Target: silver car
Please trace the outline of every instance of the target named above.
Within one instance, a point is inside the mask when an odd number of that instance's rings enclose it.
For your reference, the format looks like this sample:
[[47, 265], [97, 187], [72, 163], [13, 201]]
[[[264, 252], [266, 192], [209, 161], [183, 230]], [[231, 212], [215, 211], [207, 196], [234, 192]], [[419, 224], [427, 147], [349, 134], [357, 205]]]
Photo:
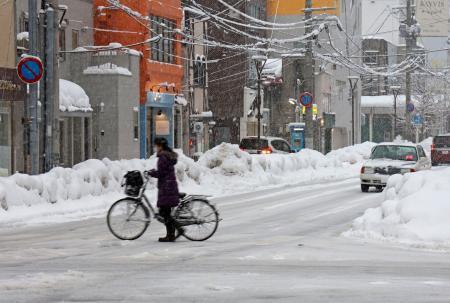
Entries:
[[383, 143], [374, 147], [372, 150], [370, 159], [366, 161], [361, 169], [360, 177], [361, 181], [361, 190], [364, 192], [368, 192], [370, 187], [375, 187], [379, 190], [381, 190], [385, 187], [390, 176], [396, 174], [412, 173], [417, 171], [429, 169], [431, 168], [431, 160], [427, 157], [425, 152], [420, 145], [410, 144], [404, 143], [400, 144], [394, 143]]

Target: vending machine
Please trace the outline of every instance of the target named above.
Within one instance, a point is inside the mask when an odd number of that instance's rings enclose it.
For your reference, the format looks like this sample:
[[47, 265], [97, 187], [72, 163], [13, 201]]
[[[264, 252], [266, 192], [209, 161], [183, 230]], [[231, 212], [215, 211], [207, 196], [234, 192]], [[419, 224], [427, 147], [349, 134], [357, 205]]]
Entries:
[[290, 123], [289, 126], [290, 139], [291, 149], [296, 152], [298, 152], [303, 149], [305, 148], [305, 123]]

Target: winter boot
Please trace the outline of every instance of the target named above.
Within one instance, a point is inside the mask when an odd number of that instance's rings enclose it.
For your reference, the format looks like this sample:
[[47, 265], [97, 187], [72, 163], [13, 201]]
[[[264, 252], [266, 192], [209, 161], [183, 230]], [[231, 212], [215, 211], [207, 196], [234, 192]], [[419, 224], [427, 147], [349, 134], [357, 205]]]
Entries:
[[166, 224], [166, 229], [167, 233], [165, 237], [161, 238], [158, 239], [159, 242], [174, 242], [176, 238], [175, 235], [175, 230], [174, 226], [170, 223]]

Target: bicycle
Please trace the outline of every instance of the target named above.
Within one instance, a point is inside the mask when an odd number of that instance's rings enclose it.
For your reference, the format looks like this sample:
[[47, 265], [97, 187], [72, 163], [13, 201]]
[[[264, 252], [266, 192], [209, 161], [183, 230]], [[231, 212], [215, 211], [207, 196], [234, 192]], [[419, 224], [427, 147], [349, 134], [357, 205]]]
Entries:
[[[114, 236], [121, 240], [135, 240], [141, 237], [145, 232], [149, 226], [152, 218], [164, 224], [164, 219], [158, 215], [145, 194], [145, 189], [151, 178], [146, 171], [144, 173], [144, 180], [139, 181], [135, 191], [128, 192], [125, 190], [127, 197], [121, 199], [115, 202], [110, 208], [107, 215], [107, 224], [110, 231]], [[189, 195], [184, 193], [180, 193], [180, 202], [178, 206], [173, 209], [172, 216], [176, 224], [183, 229], [182, 236], [191, 241], [204, 241], [212, 237], [217, 230], [220, 219], [218, 212], [214, 206], [209, 201], [207, 195]], [[127, 186], [126, 181], [121, 186]], [[177, 234], [177, 238], [181, 235]]]

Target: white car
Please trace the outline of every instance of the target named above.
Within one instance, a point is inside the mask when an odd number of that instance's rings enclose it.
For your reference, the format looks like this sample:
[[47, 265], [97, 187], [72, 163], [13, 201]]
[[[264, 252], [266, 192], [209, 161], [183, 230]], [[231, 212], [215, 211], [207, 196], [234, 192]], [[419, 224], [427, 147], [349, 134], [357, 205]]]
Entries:
[[258, 142], [257, 136], [249, 136], [251, 137], [246, 137], [241, 140], [240, 145], [240, 149], [247, 152], [251, 154], [270, 154], [274, 153], [279, 154], [288, 154], [293, 152], [291, 147], [289, 143], [285, 140], [281, 138], [273, 137], [269, 137], [261, 136]]
[[370, 160], [366, 161], [361, 169], [360, 180], [361, 178], [361, 188], [362, 192], [368, 192], [370, 187], [375, 187], [379, 190], [381, 190], [385, 187], [390, 176], [396, 174], [412, 173], [418, 171], [429, 169], [431, 168], [431, 160], [427, 157], [425, 152], [421, 146], [419, 145], [404, 143], [381, 143], [372, 149]]

